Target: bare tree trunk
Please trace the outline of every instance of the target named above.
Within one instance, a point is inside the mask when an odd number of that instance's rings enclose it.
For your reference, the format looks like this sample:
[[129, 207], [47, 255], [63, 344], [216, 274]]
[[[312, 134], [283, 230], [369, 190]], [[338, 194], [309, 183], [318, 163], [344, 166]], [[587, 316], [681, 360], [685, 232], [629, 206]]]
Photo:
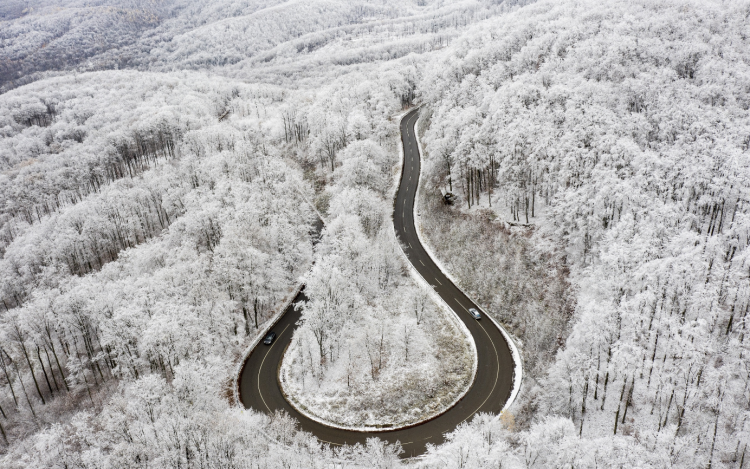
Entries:
[[529, 222], [529, 199], [528, 195], [525, 195], [524, 200], [525, 198], [525, 214], [526, 224], [530, 223]]
[[48, 376], [41, 357], [40, 350], [39, 346], [37, 346], [37, 351], [36, 349], [38, 359], [40, 363], [45, 379], [46, 382], [51, 395], [54, 395]]
[[623, 398], [624, 396], [625, 390], [627, 386], [627, 378], [626, 375], [623, 381], [623, 386], [621, 391], [621, 395], [618, 403], [618, 407], [615, 418], [614, 426], [614, 430], [613, 434], [616, 435], [617, 433], [617, 428], [619, 421], [619, 416]]
[[36, 389], [41, 400], [44, 405], [46, 402], [41, 393], [37, 380], [35, 376], [34, 369], [29, 357], [25, 346], [22, 341], [19, 341], [23, 352], [29, 366], [30, 370]]
[[492, 191], [492, 187], [493, 183], [492, 178], [492, 171], [490, 168], [489, 174], [487, 177], [487, 181], [488, 199], [488, 203], [490, 208], [492, 207], [491, 203]]
[[31, 411], [34, 418], [35, 419], [37, 418], [29, 397], [24, 384], [21, 377], [20, 372], [17, 365], [15, 361], [11, 360], [12, 365], [13, 365], [16, 372], [24, 394]]
[[625, 424], [626, 418], [627, 413], [628, 409], [632, 403], [632, 397], [634, 388], [634, 384], [635, 374], [631, 380], [631, 384], [626, 402], [625, 409], [623, 414], [622, 423]]
[[450, 192], [452, 192], [452, 178], [451, 173], [450, 158], [446, 158], [448, 175], [449, 189]]
[[381, 336], [379, 346], [379, 361], [378, 370], [382, 370], [382, 359], [383, 351], [384, 331], [381, 325]]
[[249, 313], [243, 301], [242, 311], [245, 322], [245, 328], [244, 326], [246, 336], [250, 336], [250, 330]]
[[54, 344], [51, 340], [51, 348], [53, 352], [53, 355], [56, 361], [57, 366], [62, 378], [62, 380], [66, 389], [66, 391], [70, 391], [64, 374], [63, 369], [60, 364], [54, 345]]
[[597, 370], [596, 374], [595, 383], [594, 400], [596, 401], [598, 398], [598, 385], [599, 381], [600, 363], [600, 349], [598, 350], [597, 359]]
[[464, 185], [465, 186], [464, 190], [469, 210], [471, 207], [470, 193], [469, 184], [469, 177], [466, 173]]
[[54, 385], [55, 383], [55, 388], [59, 393], [60, 389], [56, 379], [49, 355], [47, 347], [45, 346], [44, 348], [46, 357], [48, 362], [48, 366], [50, 370], [50, 374], [52, 377]]
[[712, 466], [713, 452], [714, 454], [716, 436], [717, 434], [718, 423], [720, 414], [718, 411], [716, 416], [711, 447], [709, 457], [708, 465], [708, 469], [711, 469]]
[[661, 431], [659, 430], [667, 425], [669, 413], [673, 399], [674, 395], [674, 390], [673, 388], [669, 399], [668, 404], [664, 418], [663, 422], [660, 421], [660, 423], [657, 431]]
[[17, 397], [16, 397], [9, 374], [8, 374], [4, 356], [3, 355], [5, 354], [4, 350], [0, 349], [0, 365], [2, 365], [3, 370], [11, 392], [16, 408], [18, 407]]
[[742, 469], [744, 465], [744, 463], [745, 455], [747, 447], [747, 444], [744, 445], [742, 455], [740, 460], [739, 469]]
[[589, 380], [587, 376], [583, 392], [581, 411], [581, 419], [579, 433], [579, 438], [582, 434], [582, 431], [584, 423], [586, 410], [586, 402], [589, 384]]

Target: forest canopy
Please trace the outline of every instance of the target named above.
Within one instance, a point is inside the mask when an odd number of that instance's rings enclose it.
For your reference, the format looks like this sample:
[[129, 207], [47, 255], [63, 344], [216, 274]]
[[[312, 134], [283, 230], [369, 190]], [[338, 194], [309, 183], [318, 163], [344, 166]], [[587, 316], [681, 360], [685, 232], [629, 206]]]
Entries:
[[[750, 3], [688, 0], [639, 1], [337, 1], [33, 0], [0, 4], [0, 464], [4, 467], [401, 467], [748, 467], [750, 434], [746, 326], [750, 304], [748, 195], [750, 191]], [[513, 334], [524, 358], [524, 382], [517, 401], [500, 416], [478, 415], [459, 426], [420, 460], [399, 460], [400, 447], [373, 439], [363, 446], [331, 448], [298, 429], [290, 417], [240, 409], [233, 399], [238, 360], [303, 281], [311, 295], [283, 369], [290, 389], [301, 402], [342, 425], [381, 423], [394, 413], [407, 422], [427, 392], [460, 395], [473, 362], [471, 346], [412, 279], [391, 231], [390, 204], [398, 173], [398, 114], [421, 104], [418, 131], [424, 149], [419, 214], [427, 243], [450, 276]]]

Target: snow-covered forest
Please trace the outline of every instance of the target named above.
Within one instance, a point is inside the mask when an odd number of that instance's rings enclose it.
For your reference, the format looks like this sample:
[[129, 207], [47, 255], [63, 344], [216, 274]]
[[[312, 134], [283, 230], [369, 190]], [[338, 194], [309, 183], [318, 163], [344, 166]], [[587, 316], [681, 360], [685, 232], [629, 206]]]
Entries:
[[[540, 2], [497, 21], [489, 21], [456, 42], [448, 55], [428, 70], [421, 88], [431, 114], [423, 136], [430, 163], [426, 193], [452, 190], [458, 197], [452, 218], [426, 205], [421, 209], [451, 228], [432, 232], [436, 248], [467, 288], [485, 296], [525, 345], [525, 362], [542, 359], [551, 346], [559, 349], [545, 372], [529, 374], [513, 423], [529, 429], [519, 433], [482, 421], [457, 432], [453, 441], [429, 456], [427, 466], [457, 467], [451, 458], [459, 457], [471, 465], [501, 457], [503, 464], [529, 467], [618, 465], [617, 460], [635, 467], [742, 467], [747, 464], [748, 419], [748, 345], [745, 341], [750, 289], [748, 278], [748, 195], [750, 191], [750, 82], [747, 3], [639, 2], [579, 3]], [[536, 276], [553, 275], [560, 262], [568, 270], [575, 310], [567, 328], [555, 313], [555, 283], [537, 284], [521, 277], [521, 285], [497, 277], [510, 272], [547, 269]], [[487, 246], [508, 245], [493, 252], [502, 273], [495, 273], [479, 259]], [[529, 267], [535, 257], [543, 264]], [[488, 442], [481, 451], [475, 442]]]
[[[748, 467], [750, 376], [745, 338], [750, 295], [748, 195], [750, 191], [750, 3], [689, 0], [635, 1], [377, 1], [11, 0], [0, 4], [0, 463], [4, 467], [473, 467]], [[313, 414], [341, 426], [404, 424], [435, 413], [470, 385], [475, 358], [470, 338], [412, 277], [392, 231], [392, 199], [398, 176], [398, 115], [415, 104], [422, 104], [419, 130], [424, 152], [419, 211], [424, 237], [450, 276], [513, 334], [522, 352], [525, 382], [515, 403], [499, 417], [482, 414], [466, 421], [421, 459], [399, 460], [400, 447], [373, 439], [363, 446], [330, 446], [299, 430], [291, 417], [244, 410], [234, 399], [237, 367], [247, 348], [302, 282], [310, 299], [280, 371], [284, 390]], [[457, 196], [452, 206], [442, 203], [446, 191]], [[325, 222], [319, 242], [313, 227]]]
[[[310, 227], [314, 214], [301, 171], [287, 163], [265, 141], [265, 130], [253, 107], [249, 117], [242, 117], [254, 100], [272, 103], [282, 97], [279, 90], [234, 86], [197, 76], [184, 78], [105, 72], [38, 83], [23, 93], [5, 94], [3, 115], [10, 117], [3, 142], [4, 172], [3, 280], [2, 359], [6, 394], [1, 405], [7, 410], [6, 439], [50, 425], [78, 404], [97, 408], [109, 405], [113, 393], [127, 393], [143, 379], [156, 389], [186, 373], [208, 373], [219, 398], [227, 382], [231, 354], [269, 315], [275, 304], [288, 294], [311, 261]], [[215, 105], [237, 106], [231, 122], [219, 126], [218, 117], [227, 112]], [[27, 122], [41, 115], [50, 117], [49, 125]], [[55, 112], [40, 111], [40, 102], [47, 102]]]
[[454, 2], [444, 0], [378, 1], [355, 0], [346, 2], [331, 0], [284, 1], [280, 0], [224, 0], [209, 2], [189, 0], [8, 0], [0, 5], [0, 21], [4, 20], [0, 35], [0, 92], [47, 76], [76, 70], [135, 69], [146, 71], [209, 70], [214, 74], [229, 76], [245, 81], [260, 81], [295, 86], [304, 81], [314, 86], [330, 73], [339, 74], [350, 69], [400, 58], [412, 53], [423, 53], [445, 47], [451, 39], [477, 21], [496, 15], [523, 1], [465, 0]]
[[341, 154], [342, 164], [334, 172], [335, 183], [328, 189], [335, 194], [330, 201], [329, 220], [324, 237], [316, 252], [316, 262], [305, 281], [309, 302], [303, 305], [303, 322], [280, 370], [280, 381], [286, 393], [296, 405], [302, 404], [311, 415], [340, 426], [348, 428], [409, 425], [437, 414], [453, 404], [472, 382], [476, 360], [473, 342], [446, 312], [442, 311], [429, 294], [413, 284], [411, 277], [404, 277], [405, 266], [398, 253], [388, 213], [391, 205], [377, 186], [389, 187], [378, 166], [392, 168], [381, 149], [365, 140], [348, 146]]
[[[2, 293], [2, 447], [7, 465], [15, 467], [121, 467], [130, 465], [240, 467], [277, 462], [307, 460], [324, 465], [332, 461], [393, 464], [399, 449], [374, 441], [362, 448], [327, 449], [283, 415], [269, 417], [239, 409], [232, 400], [236, 363], [245, 348], [303, 278], [313, 259], [313, 223], [321, 215], [326, 222], [315, 271], [308, 273], [308, 293], [313, 301], [303, 317], [303, 331], [313, 328], [317, 273], [332, 271], [336, 263], [321, 247], [349, 246], [352, 234], [360, 237], [360, 296], [374, 305], [384, 298], [412, 294], [409, 304], [379, 304], [360, 319], [385, 325], [389, 314], [401, 315], [405, 326], [418, 321], [412, 344], [402, 342], [401, 331], [382, 327], [379, 369], [373, 371], [393, 376], [409, 367], [428, 373], [436, 363], [457, 377], [420, 390], [411, 402], [428, 393], [461, 393], [469, 383], [473, 358], [465, 338], [455, 331], [409, 279], [388, 224], [389, 201], [395, 184], [397, 128], [391, 117], [413, 102], [417, 77], [414, 59], [372, 66], [379, 73], [351, 70], [326, 86], [325, 64], [314, 87], [293, 87], [221, 77], [201, 71], [104, 71], [84, 74], [48, 72], [25, 77], [32, 83], [2, 94]], [[307, 16], [320, 29], [330, 28], [326, 14], [344, 6], [334, 4]], [[54, 20], [59, 11], [24, 15], [10, 26]], [[449, 35], [458, 34], [458, 26], [445, 24], [432, 27], [422, 40], [427, 43], [450, 25]], [[442, 15], [439, 4], [422, 7], [425, 24]], [[352, 308], [349, 286], [341, 282], [333, 293]], [[9, 46], [21, 47], [26, 36], [8, 27]], [[192, 39], [194, 48], [205, 50], [214, 33]], [[269, 10], [264, 21], [281, 26], [288, 19]], [[228, 14], [217, 7], [216, 17], [201, 13], [212, 27]], [[376, 11], [371, 20], [383, 21], [399, 16]], [[370, 385], [373, 399], [393, 390]], [[82, 25], [61, 35], [74, 43]], [[392, 383], [401, 392], [414, 383]], [[283, 42], [284, 36], [265, 35], [270, 41]], [[27, 26], [32, 37], [42, 26]], [[385, 23], [370, 33], [384, 34]]]

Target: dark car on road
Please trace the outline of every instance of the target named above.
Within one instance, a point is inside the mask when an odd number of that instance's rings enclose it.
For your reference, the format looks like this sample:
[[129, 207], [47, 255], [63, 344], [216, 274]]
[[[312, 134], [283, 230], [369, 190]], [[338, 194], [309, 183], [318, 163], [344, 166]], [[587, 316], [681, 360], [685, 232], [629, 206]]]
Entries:
[[470, 314], [471, 314], [473, 318], [478, 320], [481, 319], [481, 315], [476, 308], [469, 308], [468, 310]]
[[277, 334], [276, 333], [272, 331], [267, 334], [262, 342], [266, 345], [271, 345], [274, 341], [277, 336]]

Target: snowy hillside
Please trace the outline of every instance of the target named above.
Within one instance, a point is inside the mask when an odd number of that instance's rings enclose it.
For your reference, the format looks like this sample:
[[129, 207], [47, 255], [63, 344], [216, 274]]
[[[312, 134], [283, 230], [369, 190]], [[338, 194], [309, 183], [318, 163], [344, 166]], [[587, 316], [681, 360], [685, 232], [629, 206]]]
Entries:
[[[748, 196], [750, 189], [750, 5], [745, 1], [464, 1], [86, 0], [10, 0], [0, 5], [0, 466], [13, 468], [230, 467], [748, 467], [750, 435], [746, 325], [750, 304]], [[456, 283], [510, 331], [523, 354], [523, 385], [516, 401], [502, 415], [471, 415], [451, 433], [419, 459], [403, 459], [402, 445], [371, 439], [359, 446], [332, 446], [303, 431], [289, 416], [245, 409], [234, 399], [242, 359], [303, 282], [309, 301], [297, 304], [301, 317], [278, 368], [288, 398], [314, 417], [342, 426], [410, 424], [433, 415], [466, 391], [478, 360], [470, 338], [412, 277], [393, 230], [393, 195], [400, 172], [398, 115], [421, 103], [418, 131], [424, 151], [418, 211], [423, 236]], [[443, 203], [446, 191], [456, 195], [453, 205]]]
[[[390, 273], [377, 286], [380, 297], [414, 289], [388, 232], [386, 212], [396, 156], [396, 128], [390, 118], [413, 100], [416, 71], [413, 63], [383, 66], [377, 76], [354, 71], [335, 81], [308, 91], [245, 83], [201, 72], [153, 72], [119, 71], [63, 74], [2, 94], [2, 215], [2, 351], [2, 440], [8, 466], [88, 465], [120, 467], [125, 460], [149, 460], [160, 466], [202, 455], [220, 467], [260, 455], [267, 459], [278, 445], [292, 457], [315, 454], [321, 462], [337, 456], [316, 445], [284, 449], [284, 438], [307, 441], [283, 415], [270, 419], [229, 405], [235, 361], [301, 280], [313, 257], [312, 226], [319, 213], [333, 224], [339, 218], [360, 231], [362, 259], [375, 259]], [[180, 433], [178, 446], [161, 445], [174, 424], [202, 428], [218, 446], [229, 436], [239, 452], [232, 456], [205, 449], [187, 433]], [[342, 456], [350, 460], [393, 459], [399, 449], [374, 442], [367, 449]], [[90, 453], [71, 450], [83, 444], [80, 425], [98, 429]], [[439, 318], [420, 338], [432, 345], [434, 335], [463, 344], [442, 329]], [[347, 243], [344, 233], [327, 231], [323, 240], [330, 245]], [[467, 378], [458, 372], [458, 381], [447, 383], [446, 393], [465, 388]], [[154, 437], [121, 440], [121, 424], [130, 435], [145, 432]], [[396, 345], [398, 331], [389, 329], [382, 339]], [[27, 445], [48, 445], [49, 449], [33, 455]], [[329, 12], [323, 9], [308, 19], [322, 22]], [[402, 313], [380, 307], [366, 314]], [[277, 433], [283, 438], [277, 443], [262, 439]], [[269, 14], [281, 30], [283, 17]], [[271, 427], [266, 434], [257, 434], [258, 425]], [[307, 292], [315, 299], [316, 288], [311, 282]], [[374, 166], [368, 155], [382, 155]], [[369, 385], [376, 397], [382, 388]], [[416, 398], [431, 390], [422, 388]]]
[[[748, 5], [681, 2], [565, 3], [542, 2], [481, 26], [457, 42], [419, 86], [432, 115], [424, 137], [431, 161], [431, 191], [453, 189], [459, 199], [452, 211], [474, 215], [464, 228], [456, 218], [450, 239], [433, 230], [432, 234], [464, 282], [485, 296], [537, 355], [537, 312], [517, 307], [534, 303], [528, 298], [516, 299], [503, 288], [492, 291], [493, 282], [507, 283], [493, 269], [467, 269], [465, 260], [484, 256], [482, 242], [454, 243], [466, 227], [480, 225], [479, 216], [494, 218], [497, 235], [487, 237], [537, 249], [536, 257], [557, 256], [570, 268], [576, 307], [566, 338], [548, 370], [526, 383], [526, 405], [517, 408], [516, 422], [531, 427], [521, 445], [514, 433], [501, 437], [521, 461], [536, 458], [538, 465], [594, 465], [594, 460], [617, 451], [633, 466], [741, 467], [748, 439], [746, 314], [749, 306], [748, 267], [750, 168], [750, 76], [747, 31]], [[436, 449], [435, 456], [458, 450], [460, 439], [473, 432], [487, 432], [490, 423], [461, 431], [452, 449]], [[495, 253], [497, 266], [515, 263], [502, 249]], [[510, 285], [544, 297], [545, 287]], [[536, 224], [528, 243], [529, 228], [512, 227], [510, 239], [504, 234], [510, 225]]]
[[395, 59], [413, 52], [423, 52], [443, 47], [448, 41], [474, 22], [499, 13], [508, 8], [504, 2], [469, 0], [455, 3], [438, 0], [395, 1], [373, 2], [362, 0], [347, 2], [331, 0], [297, 1], [222, 0], [213, 2], [197, 2], [189, 0], [95, 0], [34, 0], [0, 7], [0, 92], [60, 71], [136, 68], [140, 70], [163, 71], [208, 69], [215, 73], [253, 80], [294, 82], [289, 78], [314, 68], [313, 81], [319, 81], [322, 74], [319, 66], [360, 64]]

